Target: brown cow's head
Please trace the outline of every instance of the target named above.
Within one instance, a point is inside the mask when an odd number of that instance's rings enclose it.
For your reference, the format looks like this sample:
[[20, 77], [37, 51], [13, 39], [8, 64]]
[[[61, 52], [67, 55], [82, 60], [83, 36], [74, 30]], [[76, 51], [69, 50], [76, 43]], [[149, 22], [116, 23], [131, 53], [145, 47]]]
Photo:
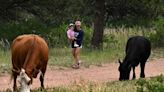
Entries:
[[21, 69], [20, 76], [19, 75], [19, 80], [18, 80], [20, 84], [20, 92], [30, 92], [30, 85], [29, 85], [31, 80], [25, 72], [25, 70], [23, 69]]

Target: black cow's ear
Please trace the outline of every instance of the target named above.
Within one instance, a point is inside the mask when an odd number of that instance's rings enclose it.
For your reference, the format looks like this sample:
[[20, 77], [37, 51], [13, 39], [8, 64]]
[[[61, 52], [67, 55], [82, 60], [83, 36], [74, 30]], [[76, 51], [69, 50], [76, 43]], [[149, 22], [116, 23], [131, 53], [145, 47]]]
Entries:
[[122, 64], [120, 59], [118, 59], [118, 61], [121, 65]]
[[131, 69], [131, 63], [128, 67], [128, 69]]

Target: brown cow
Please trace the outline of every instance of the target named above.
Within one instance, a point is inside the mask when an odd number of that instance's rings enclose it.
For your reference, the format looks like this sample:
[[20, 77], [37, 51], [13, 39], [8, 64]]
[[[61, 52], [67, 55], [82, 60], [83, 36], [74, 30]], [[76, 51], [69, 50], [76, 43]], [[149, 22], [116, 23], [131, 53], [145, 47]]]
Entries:
[[[31, 91], [30, 90], [29, 86], [31, 83], [32, 85], [32, 78], [36, 78], [39, 72], [40, 71], [41, 71], [40, 80], [41, 84], [41, 88], [44, 88], [44, 73], [45, 75], [48, 59], [48, 48], [47, 44], [44, 39], [36, 35], [31, 34], [29, 35], [23, 35], [19, 36], [13, 41], [11, 49], [12, 57], [12, 75], [14, 79], [14, 81], [13, 90], [15, 91], [17, 90], [17, 86], [16, 81], [18, 74], [20, 77], [20, 85], [23, 86], [22, 90], [24, 90], [26, 89], [30, 91], [26, 91], [27, 92]], [[23, 91], [21, 92], [25, 92], [25, 91]]]

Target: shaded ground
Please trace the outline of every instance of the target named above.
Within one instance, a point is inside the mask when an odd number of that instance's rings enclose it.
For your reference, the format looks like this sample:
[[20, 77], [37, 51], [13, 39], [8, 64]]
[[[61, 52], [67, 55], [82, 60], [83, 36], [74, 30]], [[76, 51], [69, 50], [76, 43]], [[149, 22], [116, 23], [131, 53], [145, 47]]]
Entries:
[[[90, 68], [86, 68], [82, 67], [81, 69], [77, 69], [77, 70], [69, 68], [59, 69], [55, 69], [55, 67], [51, 67], [49, 66], [46, 73], [45, 78], [45, 87], [63, 86], [73, 84], [74, 82], [78, 83], [78, 81], [83, 80], [97, 82], [104, 82], [118, 80], [119, 73], [118, 70], [118, 63], [112, 63], [108, 64], [105, 64], [100, 67], [98, 66], [91, 66]], [[156, 76], [162, 74], [164, 74], [164, 58], [159, 58], [161, 59], [156, 59], [150, 60], [147, 64], [146, 62], [145, 73], [146, 77]], [[5, 74], [1, 76], [0, 77], [0, 91], [10, 88], [12, 88], [12, 84], [10, 84], [10, 76], [9, 74]], [[38, 77], [37, 79], [35, 79], [32, 85], [32, 88], [36, 88], [40, 87], [40, 82]], [[136, 69], [136, 74], [137, 78], [139, 78], [140, 72], [140, 68], [139, 65]], [[131, 75], [132, 77], [132, 74]]]

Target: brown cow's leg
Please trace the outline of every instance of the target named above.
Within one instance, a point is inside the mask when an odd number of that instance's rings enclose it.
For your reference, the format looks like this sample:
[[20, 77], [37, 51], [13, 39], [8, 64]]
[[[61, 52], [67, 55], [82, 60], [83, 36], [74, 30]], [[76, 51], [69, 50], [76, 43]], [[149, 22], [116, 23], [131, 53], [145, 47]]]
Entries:
[[16, 84], [17, 75], [15, 74], [13, 74], [14, 80], [13, 91], [16, 92], [17, 90], [17, 82]]
[[44, 74], [41, 74], [40, 77], [41, 86], [41, 90], [44, 89]]
[[42, 72], [40, 76], [41, 88], [42, 91], [44, 88], [44, 77], [46, 69], [47, 66], [43, 66], [45, 67], [41, 69], [41, 73]]

